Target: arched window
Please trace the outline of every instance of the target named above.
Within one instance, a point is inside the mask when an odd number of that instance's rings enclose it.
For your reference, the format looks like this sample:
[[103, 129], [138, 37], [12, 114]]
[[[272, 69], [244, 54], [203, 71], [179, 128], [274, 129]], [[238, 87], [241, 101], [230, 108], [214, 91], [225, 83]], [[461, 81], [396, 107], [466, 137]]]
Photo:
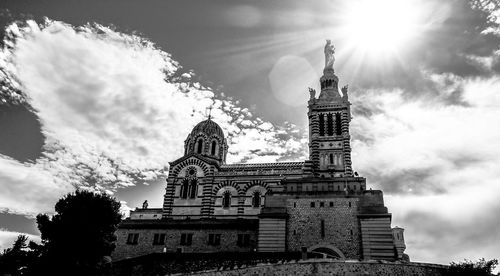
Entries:
[[215, 155], [216, 153], [216, 148], [217, 144], [216, 141], [213, 141], [211, 145], [211, 155]]
[[260, 207], [261, 205], [261, 193], [258, 191], [257, 191], [253, 194], [252, 201], [252, 207]]
[[341, 123], [341, 115], [340, 113], [336, 113], [335, 115], [336, 131], [336, 135], [340, 135], [342, 134]]
[[325, 134], [325, 127], [324, 118], [324, 114], [319, 114], [319, 134], [320, 136], [324, 136]]
[[180, 196], [181, 198], [186, 199], [188, 195], [189, 186], [189, 182], [186, 178], [181, 185]]
[[191, 179], [191, 180], [189, 195], [190, 198], [196, 198], [197, 192], [197, 180], [195, 179]]
[[202, 153], [203, 145], [203, 139], [200, 138], [197, 143], [197, 153], [200, 154]]
[[222, 202], [222, 207], [225, 208], [229, 208], [231, 204], [231, 193], [229, 191], [225, 191], [227, 192], [224, 192]]
[[331, 152], [329, 155], [329, 156], [330, 161], [329, 159], [330, 162], [328, 163], [333, 164], [334, 164], [334, 156]]
[[329, 113], [327, 115], [327, 134], [328, 136], [332, 136], [333, 134], [333, 114]]

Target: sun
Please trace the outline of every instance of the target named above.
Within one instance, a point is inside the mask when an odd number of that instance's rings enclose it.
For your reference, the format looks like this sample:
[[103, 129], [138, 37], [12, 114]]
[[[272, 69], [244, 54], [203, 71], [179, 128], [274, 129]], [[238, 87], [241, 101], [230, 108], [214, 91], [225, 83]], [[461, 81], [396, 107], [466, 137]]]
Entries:
[[397, 54], [400, 51], [420, 32], [421, 18], [421, 8], [416, 1], [410, 0], [356, 0], [346, 2], [340, 21], [339, 29], [341, 37], [347, 47], [368, 57], [380, 57]]

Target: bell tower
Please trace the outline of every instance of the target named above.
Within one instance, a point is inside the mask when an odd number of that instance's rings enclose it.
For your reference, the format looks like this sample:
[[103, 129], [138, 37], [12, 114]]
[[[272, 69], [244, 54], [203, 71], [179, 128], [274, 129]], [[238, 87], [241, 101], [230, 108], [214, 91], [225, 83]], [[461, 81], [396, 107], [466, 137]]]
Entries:
[[321, 92], [318, 98], [316, 98], [316, 90], [309, 88], [310, 98], [308, 102], [309, 134], [309, 151], [310, 155], [309, 159], [312, 161], [314, 174], [324, 177], [349, 177], [353, 176], [351, 164], [351, 153], [349, 127], [351, 118], [350, 107], [350, 103], [348, 99], [348, 87], [344, 86], [339, 92], [338, 83], [339, 79], [335, 74], [333, 66], [335, 59], [335, 49], [330, 40], [328, 39], [324, 49], [325, 57], [325, 66], [323, 71], [323, 75], [320, 79]]

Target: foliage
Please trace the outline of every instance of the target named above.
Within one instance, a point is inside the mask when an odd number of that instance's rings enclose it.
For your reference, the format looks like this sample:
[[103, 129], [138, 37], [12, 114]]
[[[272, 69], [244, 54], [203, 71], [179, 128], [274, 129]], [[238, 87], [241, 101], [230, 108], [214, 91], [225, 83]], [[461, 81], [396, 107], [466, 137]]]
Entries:
[[27, 245], [27, 237], [24, 235], [19, 235], [14, 243], [12, 248], [5, 249], [0, 256], [0, 275], [24, 275], [28, 267], [40, 254], [41, 250], [40, 246], [32, 241]]
[[37, 219], [38, 227], [41, 233], [42, 242], [45, 251], [42, 257], [35, 266], [36, 273], [71, 275], [93, 275], [98, 274], [99, 268], [110, 261], [110, 254], [114, 250], [116, 238], [114, 234], [121, 219], [121, 215], [119, 211], [120, 203], [106, 194], [100, 194], [87, 191], [79, 190], [72, 194], [68, 194], [57, 202], [55, 206], [56, 214], [51, 218], [45, 214], [38, 214]]
[[465, 260], [459, 263], [452, 262], [445, 276], [487, 276], [492, 275], [492, 272], [498, 264], [498, 260], [494, 259], [487, 261], [483, 258], [475, 263], [469, 260]]

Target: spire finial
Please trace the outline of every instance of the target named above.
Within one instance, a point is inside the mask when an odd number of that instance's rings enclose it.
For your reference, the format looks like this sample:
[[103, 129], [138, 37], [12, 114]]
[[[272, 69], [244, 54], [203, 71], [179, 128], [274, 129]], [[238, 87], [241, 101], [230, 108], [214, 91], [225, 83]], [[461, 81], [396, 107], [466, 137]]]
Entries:
[[208, 120], [212, 119], [211, 118], [211, 112], [213, 108], [213, 105], [212, 105], [206, 109], [208, 109]]

